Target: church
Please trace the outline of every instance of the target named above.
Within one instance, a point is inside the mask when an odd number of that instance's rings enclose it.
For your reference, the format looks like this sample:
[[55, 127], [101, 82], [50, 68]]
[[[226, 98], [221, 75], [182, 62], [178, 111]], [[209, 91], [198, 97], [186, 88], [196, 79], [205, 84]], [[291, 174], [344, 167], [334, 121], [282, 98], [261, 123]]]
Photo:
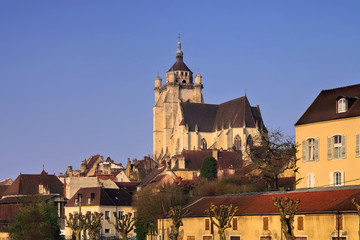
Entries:
[[185, 150], [212, 150], [237, 151], [242, 153], [243, 158], [247, 157], [246, 150], [257, 142], [261, 133], [266, 131], [262, 118], [259, 106], [251, 106], [246, 95], [220, 104], [206, 104], [202, 95], [203, 83], [202, 76], [198, 72], [194, 77], [192, 72], [183, 61], [183, 55], [180, 39], [177, 44], [176, 58], [175, 62], [166, 73], [166, 81], [163, 83], [159, 75], [155, 79], [155, 103], [153, 107], [153, 159], [159, 162], [181, 154]]

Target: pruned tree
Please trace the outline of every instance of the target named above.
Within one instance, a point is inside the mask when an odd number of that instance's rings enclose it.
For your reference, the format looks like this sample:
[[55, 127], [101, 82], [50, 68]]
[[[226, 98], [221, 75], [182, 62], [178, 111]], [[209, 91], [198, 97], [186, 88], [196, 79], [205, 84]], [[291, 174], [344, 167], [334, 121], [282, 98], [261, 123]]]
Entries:
[[281, 174], [288, 170], [292, 170], [296, 173], [298, 170], [296, 164], [299, 159], [295, 157], [297, 152], [298, 147], [295, 143], [293, 138], [286, 136], [279, 130], [275, 130], [270, 132], [263, 132], [256, 140], [259, 144], [251, 148], [248, 153], [251, 159], [259, 170], [261, 171], [260, 176], [267, 185], [269, 189], [273, 189], [278, 190], [279, 188], [278, 181]]
[[85, 230], [87, 230], [90, 240], [96, 240], [100, 238], [100, 233], [102, 226], [102, 219], [103, 213], [96, 212], [90, 213], [92, 212], [87, 212], [85, 216]]
[[71, 229], [75, 236], [76, 240], [78, 240], [80, 239], [80, 235], [83, 230], [85, 230], [85, 215], [81, 214], [83, 213], [77, 213], [77, 212], [73, 214], [71, 213], [69, 213], [69, 217], [65, 216], [66, 223], [70, 229]]
[[170, 232], [169, 236], [171, 240], [177, 240], [179, 235], [179, 229], [182, 225], [183, 226], [182, 218], [188, 213], [188, 210], [184, 211], [183, 210], [182, 206], [178, 206], [180, 205], [173, 207], [170, 208], [169, 215], [172, 220], [172, 223]]
[[360, 205], [356, 202], [355, 198], [352, 198], [352, 202], [356, 208], [359, 218], [359, 232], [358, 230], [359, 240], [360, 238]]
[[286, 240], [294, 240], [296, 239], [294, 233], [294, 225], [293, 227], [295, 213], [297, 212], [300, 203], [299, 199], [295, 201], [287, 197], [288, 198], [282, 198], [276, 199], [278, 198], [274, 197], [273, 200], [274, 205], [279, 208], [281, 225], [283, 233], [284, 233]]
[[214, 157], [210, 156], [208, 156], [203, 159], [200, 172], [200, 177], [204, 178], [213, 179], [217, 178], [217, 161]]
[[237, 207], [234, 208], [232, 204], [228, 205], [220, 205], [220, 207], [218, 207], [213, 204], [211, 204], [210, 209], [205, 211], [208, 215], [210, 218], [211, 224], [215, 225], [218, 229], [219, 237], [220, 235], [220, 240], [225, 240], [226, 238], [225, 231], [226, 229], [231, 227], [231, 221], [233, 218], [238, 209]]
[[128, 240], [128, 234], [134, 229], [135, 219], [133, 218], [131, 213], [126, 213], [128, 214], [123, 215], [121, 219], [117, 217], [117, 215], [115, 211], [113, 214], [116, 220], [115, 222], [112, 222], [109, 218], [108, 222], [115, 227], [116, 230], [119, 234], [123, 240]]

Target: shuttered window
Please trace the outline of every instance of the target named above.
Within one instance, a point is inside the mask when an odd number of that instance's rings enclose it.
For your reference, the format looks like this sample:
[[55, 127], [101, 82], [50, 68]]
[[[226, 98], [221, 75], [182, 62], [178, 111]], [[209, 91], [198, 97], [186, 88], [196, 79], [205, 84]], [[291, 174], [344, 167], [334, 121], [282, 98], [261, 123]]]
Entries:
[[238, 230], [237, 222], [237, 218], [233, 218], [233, 225], [232, 223], [233, 230]]
[[208, 230], [210, 230], [210, 220], [209, 219], [205, 219], [205, 228], [206, 232]]
[[299, 216], [297, 219], [297, 229], [300, 230], [304, 230], [304, 220], [303, 216]]
[[265, 231], [269, 230], [269, 225], [268, 221], [269, 223], [268, 217], [264, 217], [263, 220], [263, 230]]
[[335, 136], [328, 137], [328, 159], [333, 159], [346, 158], [346, 135], [333, 135]]
[[315, 161], [319, 160], [319, 138], [309, 138], [307, 139], [302, 141], [302, 155], [303, 161]]
[[360, 134], [358, 133], [356, 133], [356, 151], [355, 149], [356, 153], [356, 157], [360, 157]]
[[315, 174], [313, 173], [308, 173], [307, 178], [308, 188], [314, 188], [315, 186]]

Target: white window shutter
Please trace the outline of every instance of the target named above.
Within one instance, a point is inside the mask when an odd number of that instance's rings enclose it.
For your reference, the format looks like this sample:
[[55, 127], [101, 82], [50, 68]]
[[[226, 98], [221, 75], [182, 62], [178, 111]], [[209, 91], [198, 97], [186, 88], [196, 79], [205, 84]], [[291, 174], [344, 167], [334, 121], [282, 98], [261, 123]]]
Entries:
[[331, 172], [329, 174], [329, 186], [334, 186], [334, 174], [335, 173]]
[[327, 143], [328, 147], [328, 159], [332, 159], [332, 154], [333, 156], [332, 152], [333, 148], [332, 143], [332, 137], [330, 137], [332, 136], [328, 137], [328, 145]]
[[307, 143], [306, 145], [306, 140], [303, 140], [302, 143], [302, 155], [303, 161], [306, 161], [307, 160], [306, 155], [306, 147]]
[[341, 138], [342, 147], [341, 150], [342, 150], [341, 155], [342, 158], [346, 158], [346, 135], [342, 135]]
[[344, 171], [341, 171], [341, 184], [342, 186], [345, 185], [345, 176]]
[[356, 157], [360, 157], [360, 134], [358, 133], [356, 133]]
[[315, 140], [314, 153], [314, 157], [316, 161], [319, 160], [319, 138], [316, 138]]

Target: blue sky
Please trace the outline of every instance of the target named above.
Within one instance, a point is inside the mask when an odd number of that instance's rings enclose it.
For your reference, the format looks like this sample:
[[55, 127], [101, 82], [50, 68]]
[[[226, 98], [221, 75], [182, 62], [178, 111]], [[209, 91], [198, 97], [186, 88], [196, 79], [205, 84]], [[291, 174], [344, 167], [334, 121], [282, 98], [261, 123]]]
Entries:
[[126, 163], [127, 158], [141, 158], [152, 153], [152, 106], [154, 102], [154, 79], [158, 73], [165, 80], [165, 73], [175, 61], [177, 34], [181, 33], [182, 48], [184, 52], [184, 61], [193, 72], [200, 72], [203, 76], [203, 93], [206, 103], [218, 104], [244, 95], [245, 90], [252, 106], [259, 103], [266, 126], [270, 129], [280, 128], [288, 135], [295, 135], [294, 124], [322, 89], [326, 89], [360, 83], [360, 1], [354, 1], [154, 1], [0, 1], [0, 154], [1, 158], [0, 179], [16, 178], [19, 173], [39, 173], [44, 165], [47, 172], [58, 174], [72, 164], [76, 170], [80, 167], [80, 161], [94, 154], [110, 156], [117, 162]]

